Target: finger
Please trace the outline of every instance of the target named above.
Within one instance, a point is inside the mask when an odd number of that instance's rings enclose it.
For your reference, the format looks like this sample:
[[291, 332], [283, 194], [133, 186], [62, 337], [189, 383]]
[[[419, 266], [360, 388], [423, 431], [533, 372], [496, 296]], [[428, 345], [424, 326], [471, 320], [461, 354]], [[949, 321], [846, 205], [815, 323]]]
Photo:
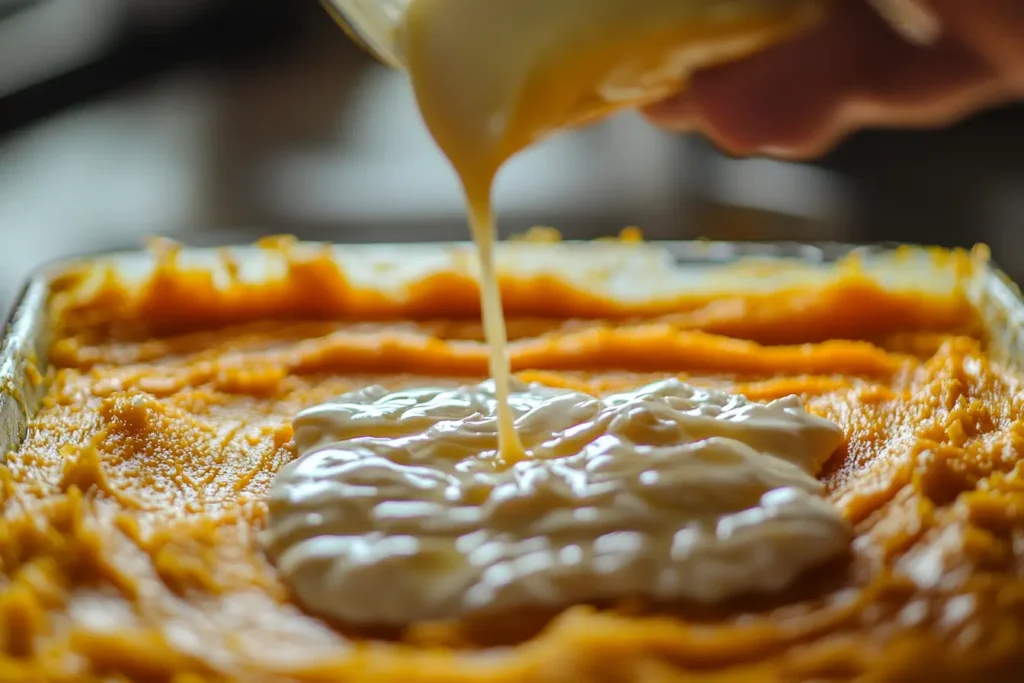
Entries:
[[883, 44], [877, 42], [878, 22], [861, 3], [847, 2], [839, 5], [819, 26], [787, 43], [774, 47], [753, 58], [707, 70], [695, 75], [684, 98], [652, 108], [647, 112], [656, 121], [671, 122], [671, 117], [683, 115], [685, 124], [698, 127], [732, 151], [740, 153], [755, 151], [768, 142], [781, 146], [792, 146], [809, 137], [817, 137], [846, 92], [858, 84], [864, 44], [870, 41], [875, 49], [886, 53], [898, 41], [890, 35], [882, 35]]
[[670, 127], [704, 131], [729, 151], [742, 154], [758, 152], [788, 157], [804, 157], [822, 152], [854, 128], [865, 125], [942, 125], [963, 115], [973, 108], [1001, 99], [994, 70], [949, 34], [935, 48], [921, 49], [898, 38], [861, 3], [846, 3], [813, 32], [750, 60], [699, 73], [687, 95], [649, 110], [651, 120]]
[[944, 128], [961, 120], [968, 114], [1005, 101], [1004, 89], [1000, 83], [982, 82], [973, 84], [960, 90], [949, 92], [926, 102], [916, 101], [904, 104], [896, 104], [882, 100], [847, 100], [837, 107], [827, 126], [823, 126], [814, 134], [799, 140], [776, 143], [769, 139], [762, 141], [755, 151], [784, 159], [801, 160], [815, 158], [827, 152], [849, 134], [867, 128], [897, 128], [930, 129]]
[[884, 62], [900, 41], [883, 29], [881, 23], [861, 2], [846, 2], [840, 4], [810, 33], [751, 58], [698, 74], [693, 78], [689, 89], [691, 116], [700, 128], [736, 154], [751, 154], [771, 147], [773, 151], [794, 152], [807, 145], [807, 141], [828, 138], [839, 125], [835, 117], [851, 95], [861, 87], [865, 78], [863, 71], [875, 61]]
[[824, 114], [825, 119], [817, 129], [809, 130], [804, 140], [761, 141], [761, 150], [783, 155], [805, 157], [822, 153], [850, 132], [863, 127], [902, 127], [931, 128], [949, 125], [978, 110], [1006, 99], [1008, 91], [995, 70], [967, 47], [950, 36], [932, 48], [922, 48], [903, 42], [893, 43], [884, 51], [861, 47], [861, 56], [858, 60], [859, 77], [852, 80], [842, 92], [837, 93]]
[[[788, 98], [787, 91], [793, 90], [793, 83], [781, 90], [775, 87], [779, 77], [789, 74], [791, 69], [804, 70], [802, 62], [808, 53], [813, 54], [815, 50], [824, 49], [829, 56], [814, 55], [812, 65], [822, 66], [844, 56], [842, 51], [830, 41], [838, 26], [847, 22], [831, 13], [822, 23], [788, 42], [768, 49], [748, 59], [704, 70], [694, 75], [684, 91], [673, 98], [646, 108], [644, 112], [654, 123], [675, 129], [687, 129], [701, 122], [702, 109], [723, 109], [723, 126], [731, 129], [729, 122], [734, 118], [743, 118], [746, 113], [735, 95], [738, 89], [753, 86], [758, 90], [756, 99], [751, 92], [751, 101], [761, 103], [774, 97]], [[736, 102], [737, 106], [717, 106], [718, 101]], [[834, 63], [827, 70], [837, 71]], [[852, 25], [845, 30], [854, 30]], [[850, 12], [844, 10], [843, 17]]]
[[1024, 3], [1020, 0], [928, 0], [948, 25], [955, 26], [962, 42], [971, 45], [977, 53], [999, 72], [1002, 78], [1020, 94], [1024, 94]]

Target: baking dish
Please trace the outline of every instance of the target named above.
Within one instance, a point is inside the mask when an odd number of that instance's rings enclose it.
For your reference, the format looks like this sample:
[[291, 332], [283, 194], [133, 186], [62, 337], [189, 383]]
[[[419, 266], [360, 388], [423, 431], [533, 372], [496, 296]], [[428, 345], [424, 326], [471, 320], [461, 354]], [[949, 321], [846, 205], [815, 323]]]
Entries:
[[[639, 309], [651, 318], [684, 310], [687, 295], [709, 298], [752, 292], [762, 295], [823, 287], [853, 269], [881, 288], [903, 295], [963, 294], [979, 316], [987, 355], [1020, 368], [1021, 305], [1018, 290], [989, 263], [987, 251], [979, 248], [970, 255], [903, 246], [862, 248], [839, 245], [785, 245], [615, 242], [539, 244], [530, 241], [505, 245], [499, 257], [503, 274], [532, 289], [532, 307], [523, 307], [524, 297], [509, 296], [510, 315], [533, 315], [560, 320], [575, 315], [572, 300], [558, 294], [555, 283], [561, 280], [608, 303], [599, 317], [628, 325]], [[247, 283], [257, 286], [278, 281], [295, 264], [322, 264], [328, 254], [345, 275], [344, 288], [374, 293], [372, 305], [317, 287], [324, 281], [313, 266], [301, 272], [304, 307], [289, 310], [289, 299], [270, 287], [270, 296], [245, 311], [246, 316], [344, 318], [357, 323], [366, 320], [401, 320], [401, 303], [413, 289], [422, 290], [437, 273], [460, 276], [455, 281], [466, 290], [434, 289], [450, 298], [443, 303], [459, 320], [472, 321], [476, 315], [472, 251], [468, 245], [374, 245], [339, 247], [278, 242], [268, 248], [242, 247], [226, 251], [182, 250], [169, 259], [168, 250], [107, 255], [46, 266], [29, 284], [11, 322], [3, 359], [3, 414], [7, 453], [16, 450], [45, 388], [45, 378], [52, 377], [46, 356], [54, 321], [49, 318], [57, 302], [72, 289], [87, 296], [103, 287], [111, 272], [126, 283], [147, 281], [170, 263], [183, 271], [208, 274], [211, 283]], [[133, 419], [134, 409], [147, 410], [147, 398], [137, 404], [97, 394], [91, 406], [105, 405], [120, 430], [146, 427]], [[237, 322], [207, 315], [224, 311], [193, 300], [188, 308], [166, 308], [178, 319], [148, 321], [218, 325]], [[320, 676], [307, 672], [298, 679], [330, 680], [325, 668]], [[869, 383], [853, 381], [851, 392], [870, 391]], [[78, 382], [90, 381], [87, 365]], [[481, 365], [468, 368], [466, 375], [477, 373]], [[724, 656], [708, 652], [695, 659]], [[230, 393], [232, 377], [223, 380]], [[174, 300], [173, 289], [164, 293]]]

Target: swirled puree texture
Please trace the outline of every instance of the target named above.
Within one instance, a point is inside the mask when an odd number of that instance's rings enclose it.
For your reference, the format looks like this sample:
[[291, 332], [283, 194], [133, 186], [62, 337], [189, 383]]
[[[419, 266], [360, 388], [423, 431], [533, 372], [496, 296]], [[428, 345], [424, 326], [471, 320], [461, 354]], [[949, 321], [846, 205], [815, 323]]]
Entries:
[[494, 382], [451, 390], [423, 389], [392, 393], [377, 385], [303, 411], [294, 422], [298, 459], [281, 470], [271, 490], [267, 543], [285, 579], [303, 602], [328, 615], [354, 623], [397, 624], [528, 606], [553, 606], [630, 596], [711, 602], [749, 593], [779, 591], [800, 573], [844, 551], [851, 535], [846, 520], [819, 495], [824, 488], [813, 476], [844, 439], [838, 426], [804, 411], [795, 395], [763, 405], [715, 390], [698, 389], [673, 379], [600, 399], [570, 390], [515, 383], [509, 402], [528, 458], [512, 464], [501, 462]]
[[[1024, 666], [1024, 397], [1019, 374], [999, 363], [961, 287], [974, 267], [964, 253], [926, 254], [931, 276], [899, 257], [878, 271], [854, 259], [812, 282], [790, 268], [756, 261], [715, 275], [704, 272], [686, 294], [667, 295], [699, 272], [695, 266], [671, 271], [641, 245], [559, 245], [551, 251], [508, 244], [500, 254], [512, 362], [517, 380], [603, 399], [673, 378], [700, 389], [737, 394], [763, 405], [795, 394], [808, 413], [840, 426], [844, 441], [815, 475], [823, 498], [850, 526], [853, 538], [835, 559], [810, 567], [780, 591], [745, 593], [724, 601], [660, 600], [654, 595], [497, 610], [374, 628], [322, 616], [324, 605], [302, 602], [262, 544], [271, 528], [268, 503], [276, 476], [298, 457], [293, 418], [311, 407], [378, 385], [392, 392], [479, 385], [489, 373], [469, 248], [391, 252], [391, 262], [348, 247], [327, 253], [279, 244], [261, 252], [278, 264], [258, 283], [247, 264], [226, 257], [217, 272], [166, 249], [152, 277], [91, 271], [65, 274], [55, 284], [46, 395], [20, 445], [0, 465], [0, 681], [222, 683], [374, 681], [378, 683], [589, 682], [1017, 681]], [[753, 449], [793, 457], [798, 449], [772, 447], [785, 430], [769, 431]], [[789, 469], [795, 482], [806, 482], [823, 447]], [[743, 294], [743, 289], [783, 276], [784, 283], [767, 294]], [[648, 499], [681, 520], [685, 501]], [[636, 444], [645, 438], [642, 420], [623, 435]]]

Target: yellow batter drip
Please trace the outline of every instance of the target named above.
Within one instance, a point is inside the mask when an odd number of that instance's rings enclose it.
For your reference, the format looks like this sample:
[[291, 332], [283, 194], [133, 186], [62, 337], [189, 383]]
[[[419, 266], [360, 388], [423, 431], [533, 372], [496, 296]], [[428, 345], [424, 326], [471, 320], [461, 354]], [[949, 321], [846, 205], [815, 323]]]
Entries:
[[479, 254], [483, 316], [487, 339], [491, 349], [490, 371], [496, 386], [501, 456], [509, 465], [521, 459], [524, 452], [507, 405], [510, 370], [503, 313], [494, 261], [495, 229], [491, 199], [493, 181], [503, 164], [513, 155], [551, 132], [595, 120], [618, 110], [657, 101], [680, 89], [694, 68], [743, 56], [789, 35], [816, 19], [821, 6], [816, 0], [508, 0], [412, 0], [396, 37], [427, 127], [456, 170], [463, 185], [473, 235]]
[[471, 232], [478, 250], [481, 278], [482, 315], [485, 335], [489, 345], [489, 371], [494, 382], [497, 402], [497, 410], [499, 451], [502, 459], [508, 466], [525, 458], [525, 450], [515, 429], [514, 418], [509, 403], [511, 369], [507, 346], [507, 333], [494, 259], [496, 230], [489, 196], [478, 200], [470, 195], [469, 204]]

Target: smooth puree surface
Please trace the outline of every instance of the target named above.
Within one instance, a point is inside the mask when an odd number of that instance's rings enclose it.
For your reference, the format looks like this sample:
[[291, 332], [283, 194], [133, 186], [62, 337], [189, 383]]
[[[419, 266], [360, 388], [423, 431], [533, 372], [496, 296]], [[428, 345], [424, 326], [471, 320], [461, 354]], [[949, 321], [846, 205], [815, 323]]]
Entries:
[[1013, 681], [1024, 664], [1024, 464], [1024, 397], [1019, 376], [990, 360], [971, 309], [962, 297], [884, 293], [853, 264], [830, 283], [764, 297], [724, 294], [632, 309], [563, 285], [502, 278], [516, 379], [603, 397], [671, 377], [765, 402], [796, 394], [811, 412], [843, 427], [845, 443], [818, 476], [828, 498], [854, 527], [849, 556], [806, 575], [784, 594], [703, 607], [635, 599], [559, 610], [535, 609], [469, 619], [421, 621], [405, 628], [368, 630], [317, 618], [299, 606], [260, 547], [271, 481], [296, 456], [292, 420], [303, 409], [376, 384], [396, 390], [472, 384], [486, 378], [488, 362], [471, 278], [435, 273], [399, 303], [351, 287], [344, 275], [322, 256], [294, 259], [285, 273], [264, 286], [233, 282], [218, 290], [207, 273], [185, 270], [169, 251], [153, 279], [130, 289], [111, 274], [83, 301], [74, 292], [77, 274], [58, 279], [49, 391], [22, 445], [0, 470], [0, 680], [21, 681], [573, 681]]

